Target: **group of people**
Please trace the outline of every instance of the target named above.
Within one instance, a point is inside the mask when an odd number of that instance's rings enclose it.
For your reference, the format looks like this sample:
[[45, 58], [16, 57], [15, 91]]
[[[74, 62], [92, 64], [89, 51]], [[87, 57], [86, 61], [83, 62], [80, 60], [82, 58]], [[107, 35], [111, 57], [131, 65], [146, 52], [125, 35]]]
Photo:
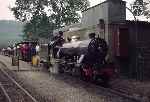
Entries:
[[[105, 40], [100, 38], [97, 38], [95, 33], [90, 33], [89, 36], [90, 42], [88, 46], [87, 53], [85, 55], [84, 61], [82, 62], [92, 64], [99, 61], [96, 59], [99, 59], [104, 60], [107, 53], [107, 45]], [[7, 50], [7, 52], [9, 56], [11, 55], [15, 55], [15, 52], [17, 52], [23, 61], [30, 62], [31, 62], [34, 56], [39, 55], [40, 47], [38, 43], [33, 43], [30, 42], [26, 43], [21, 43], [11, 48], [12, 47], [8, 47]], [[63, 37], [63, 33], [64, 32], [60, 31], [59, 32], [57, 35], [53, 37], [51, 41], [48, 45], [48, 49], [49, 49], [48, 53], [49, 55], [52, 54], [55, 59], [57, 57], [57, 53], [60, 47], [64, 46], [62, 45], [67, 41], [65, 41]], [[72, 36], [72, 38], [68, 38], [68, 41], [67, 42], [71, 42], [73, 43], [79, 40], [80, 38], [77, 36]], [[101, 60], [100, 64], [102, 62]], [[4, 50], [3, 52], [5, 52]], [[102, 45], [99, 45], [100, 44]]]
[[39, 56], [40, 47], [38, 43], [36, 42], [20, 42], [22, 43], [15, 44], [15, 45], [10, 47], [9, 45], [7, 48], [3, 48], [1, 51], [1, 54], [11, 57], [15, 56], [19, 56], [20, 59], [27, 62], [32, 62], [35, 57], [39, 60], [40, 60], [40, 58], [36, 56]]
[[1, 54], [4, 55], [9, 56], [13, 56], [14, 54], [14, 48], [10, 46], [6, 47], [8, 48], [2, 48], [1, 50]]
[[[88, 46], [87, 53], [83, 56], [85, 56], [83, 62], [84, 63], [93, 65], [95, 63], [105, 63], [105, 58], [107, 54], [108, 47], [106, 41], [103, 39], [99, 37], [98, 36], [97, 38], [95, 33], [90, 33], [89, 36], [90, 42]], [[63, 32], [60, 31], [57, 36], [55, 36], [52, 40], [52, 41], [49, 46], [52, 50], [53, 57], [56, 58], [57, 53], [60, 47], [62, 47], [65, 42], [65, 40], [63, 38]], [[79, 41], [80, 38], [77, 36], [72, 36], [71, 40], [69, 37], [68, 42], [72, 42], [73, 45], [74, 41], [76, 44], [78, 40]]]
[[32, 44], [28, 43], [30, 44], [22, 44], [19, 49], [19, 52], [23, 61], [31, 62], [33, 57], [34, 56], [38, 55], [40, 50], [38, 49], [40, 48], [38, 44]]

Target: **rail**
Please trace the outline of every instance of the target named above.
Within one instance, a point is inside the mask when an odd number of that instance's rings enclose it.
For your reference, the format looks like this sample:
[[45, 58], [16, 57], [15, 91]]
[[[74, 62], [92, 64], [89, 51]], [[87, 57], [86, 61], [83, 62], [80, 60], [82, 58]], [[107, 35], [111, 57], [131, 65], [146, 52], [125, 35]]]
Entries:
[[[5, 74], [17, 87], [23, 91], [26, 95], [30, 97], [33, 102], [39, 102], [26, 90], [18, 83], [17, 82], [17, 81], [10, 76], [6, 71], [1, 68], [0, 69], [0, 70], [3, 74], [4, 72], [4, 76]], [[0, 86], [4, 93], [8, 101], [8, 102], [12, 102], [10, 98], [4, 88], [2, 84], [0, 82]]]

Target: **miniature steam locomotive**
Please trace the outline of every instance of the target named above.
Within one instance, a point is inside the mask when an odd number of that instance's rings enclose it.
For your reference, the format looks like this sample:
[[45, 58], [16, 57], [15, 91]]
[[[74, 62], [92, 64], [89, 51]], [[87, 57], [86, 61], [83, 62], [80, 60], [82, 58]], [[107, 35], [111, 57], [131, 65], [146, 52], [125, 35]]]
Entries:
[[64, 43], [62, 47], [59, 47], [57, 53], [57, 57], [54, 59], [57, 59], [57, 61], [59, 73], [68, 73], [74, 76], [77, 76], [83, 79], [83, 80], [90, 81], [98, 82], [98, 81], [102, 82], [105, 86], [108, 85], [110, 78], [113, 76], [115, 68], [114, 67], [113, 63], [107, 63], [107, 61], [105, 61], [105, 58], [107, 54], [108, 48], [107, 44], [105, 40], [98, 37], [97, 39], [96, 37], [93, 41], [89, 39], [90, 40], [77, 41], [68, 43]]

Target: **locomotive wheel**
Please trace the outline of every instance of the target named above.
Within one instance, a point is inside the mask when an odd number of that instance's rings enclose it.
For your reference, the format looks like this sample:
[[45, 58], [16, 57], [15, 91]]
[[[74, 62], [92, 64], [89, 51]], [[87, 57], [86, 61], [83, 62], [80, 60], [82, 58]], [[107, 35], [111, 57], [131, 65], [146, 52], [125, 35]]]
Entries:
[[73, 76], [80, 76], [80, 68], [76, 66], [75, 65], [72, 69], [72, 72], [71, 72]]
[[106, 75], [104, 74], [100, 76], [101, 80], [102, 80], [101, 85], [102, 86], [106, 88], [107, 88], [111, 85], [109, 85], [110, 78]]
[[81, 71], [81, 78], [83, 81], [87, 81], [88, 82], [94, 80], [92, 78], [93, 74], [92, 76], [87, 76], [83, 69]]
[[98, 76], [94, 74], [92, 79], [93, 83], [98, 84], [97, 81], [98, 83]]
[[86, 81], [87, 80], [86, 77], [85, 73], [81, 67], [81, 72], [80, 70], [81, 75], [80, 76], [81, 80]]
[[71, 73], [72, 76], [75, 76], [76, 74], [76, 69], [74, 68], [72, 68]]
[[107, 88], [108, 86], [109, 88], [109, 78], [110, 80], [109, 75], [108, 77], [105, 73], [101, 74], [97, 73], [97, 71], [94, 71], [93, 76], [93, 82], [98, 85], [100, 85]]
[[59, 66], [58, 70], [59, 68], [58, 72], [60, 73], [64, 73], [64, 66], [60, 64], [59, 64], [58, 68]]

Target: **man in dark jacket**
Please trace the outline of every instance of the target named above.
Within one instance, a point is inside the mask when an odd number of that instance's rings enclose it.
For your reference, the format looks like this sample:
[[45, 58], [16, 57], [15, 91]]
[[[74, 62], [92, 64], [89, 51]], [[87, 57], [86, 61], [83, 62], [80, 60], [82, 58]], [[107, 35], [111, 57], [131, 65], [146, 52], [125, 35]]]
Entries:
[[107, 49], [107, 44], [105, 40], [98, 37], [97, 39], [95, 36], [97, 34], [93, 33], [91, 33], [90, 32], [89, 37], [91, 40], [88, 46], [88, 50], [86, 55], [85, 58], [85, 62], [88, 64], [92, 65], [96, 63], [103, 64], [104, 60], [105, 62], [105, 56], [106, 58], [108, 47]]
[[53, 39], [53, 45], [52, 43], [51, 47], [53, 51], [53, 57], [56, 58], [57, 53], [59, 49], [60, 46], [61, 48], [65, 41], [63, 38], [63, 32], [61, 31], [59, 31], [58, 35], [54, 37], [56, 38]]

